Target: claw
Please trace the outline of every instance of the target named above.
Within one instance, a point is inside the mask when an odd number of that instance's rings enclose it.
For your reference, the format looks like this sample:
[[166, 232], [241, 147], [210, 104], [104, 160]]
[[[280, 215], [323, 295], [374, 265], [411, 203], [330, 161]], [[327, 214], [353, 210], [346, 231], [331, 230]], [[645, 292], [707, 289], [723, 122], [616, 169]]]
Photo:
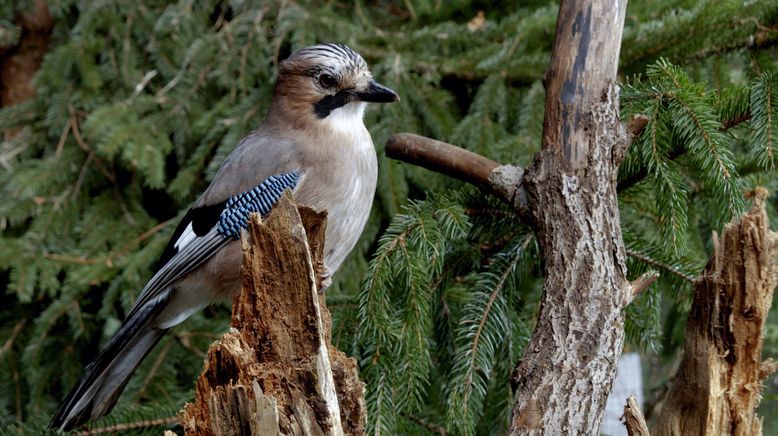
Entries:
[[318, 292], [321, 293], [325, 292], [328, 287], [331, 286], [332, 282], [331, 276], [332, 274], [330, 269], [323, 262], [317, 263], [317, 271], [319, 280], [318, 287]]

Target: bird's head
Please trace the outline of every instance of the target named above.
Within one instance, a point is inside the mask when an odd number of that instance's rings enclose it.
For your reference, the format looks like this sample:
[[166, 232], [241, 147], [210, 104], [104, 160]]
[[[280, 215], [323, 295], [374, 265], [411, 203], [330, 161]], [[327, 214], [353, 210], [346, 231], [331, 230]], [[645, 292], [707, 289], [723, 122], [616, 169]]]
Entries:
[[291, 109], [299, 119], [311, 118], [313, 122], [331, 122], [335, 119], [346, 121], [358, 117], [360, 122], [366, 102], [387, 103], [400, 100], [398, 94], [374, 80], [365, 62], [361, 56], [343, 44], [320, 44], [298, 50], [281, 63], [275, 94], [275, 100], [283, 100], [286, 111]]

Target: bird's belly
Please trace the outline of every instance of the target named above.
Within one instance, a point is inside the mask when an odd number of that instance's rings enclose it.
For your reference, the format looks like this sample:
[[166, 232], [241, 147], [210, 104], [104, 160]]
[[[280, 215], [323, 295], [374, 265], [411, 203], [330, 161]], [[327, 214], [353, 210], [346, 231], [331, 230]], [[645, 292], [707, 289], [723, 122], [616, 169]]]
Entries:
[[353, 249], [361, 234], [367, 220], [372, 202], [372, 197], [356, 202], [349, 202], [329, 210], [327, 226], [325, 235], [324, 258], [325, 263], [330, 269], [334, 273]]
[[242, 251], [240, 241], [234, 241], [223, 248], [203, 264], [178, 282], [172, 292], [169, 302], [163, 311], [155, 318], [159, 328], [169, 328], [185, 320], [194, 313], [215, 301], [224, 300], [230, 301], [241, 289], [242, 281], [241, 269], [242, 261]]
[[358, 179], [345, 179], [342, 184], [334, 185], [328, 192], [320, 186], [314, 191], [314, 195], [307, 196], [308, 192], [301, 190], [296, 197], [300, 204], [309, 205], [318, 210], [327, 210], [328, 214], [324, 251], [324, 261], [333, 274], [336, 271], [356, 244], [367, 221], [372, 204], [375, 187], [375, 179], [370, 177], [362, 177]]

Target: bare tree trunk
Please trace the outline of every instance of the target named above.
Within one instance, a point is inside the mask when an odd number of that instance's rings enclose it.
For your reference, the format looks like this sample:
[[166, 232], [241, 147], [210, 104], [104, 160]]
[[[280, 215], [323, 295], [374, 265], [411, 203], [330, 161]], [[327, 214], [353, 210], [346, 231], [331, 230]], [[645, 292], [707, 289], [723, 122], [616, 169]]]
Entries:
[[[19, 26], [21, 33], [19, 39], [15, 45], [8, 47], [0, 47], [0, 107], [11, 106], [32, 98], [35, 93], [32, 79], [40, 66], [49, 43], [49, 36], [53, 27], [54, 23], [45, 0], [35, 0], [22, 6], [22, 10], [14, 18], [14, 23]], [[17, 129], [7, 130], [4, 139], [10, 140], [18, 133]]]
[[538, 324], [514, 374], [516, 397], [511, 420], [510, 434], [597, 434], [624, 340], [624, 308], [632, 296], [627, 278], [626, 257], [621, 233], [616, 186], [618, 168], [629, 141], [626, 129], [620, 124], [616, 73], [627, 1], [588, 1], [563, 1], [560, 7], [553, 55], [545, 79], [547, 93], [542, 150], [524, 176], [524, 182], [543, 254], [545, 277]]
[[696, 284], [693, 304], [688, 318], [683, 359], [678, 373], [665, 397], [658, 419], [652, 431], [653, 435], [759, 435], [762, 431], [762, 419], [755, 414], [761, 397], [762, 381], [777, 368], [774, 361], [761, 361], [764, 328], [778, 278], [778, 234], [769, 230], [769, 223], [763, 204], [766, 193], [762, 190], [757, 192], [752, 210], [735, 222], [727, 225], [720, 240], [714, 237], [714, 251], [702, 275]]
[[182, 413], [182, 421], [187, 434], [326, 435], [362, 434], [365, 426], [364, 384], [359, 380], [355, 361], [332, 347], [330, 341], [330, 318], [322, 296], [318, 294], [317, 266], [321, 262], [326, 222], [325, 213], [318, 214], [302, 206], [299, 212], [289, 197], [285, 196], [276, 206], [265, 224], [256, 215], [249, 222], [250, 243], [244, 236], [243, 290], [233, 303], [232, 330], [210, 347], [203, 372], [198, 380], [195, 403], [186, 405]]

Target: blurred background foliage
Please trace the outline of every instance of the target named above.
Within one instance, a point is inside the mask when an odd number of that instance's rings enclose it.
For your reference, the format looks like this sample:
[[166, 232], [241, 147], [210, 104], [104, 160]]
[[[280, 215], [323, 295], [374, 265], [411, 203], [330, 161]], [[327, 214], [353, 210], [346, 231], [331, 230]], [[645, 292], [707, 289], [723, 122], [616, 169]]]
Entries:
[[[365, 116], [379, 155], [379, 184], [371, 217], [360, 243], [337, 275], [328, 296], [335, 345], [358, 359], [367, 388], [370, 430], [387, 434], [495, 434], [506, 430], [512, 401], [510, 375], [530, 335], [537, 312], [543, 270], [534, 236], [504, 205], [446, 177], [384, 158], [382, 146], [391, 134], [406, 130], [454, 143], [501, 162], [528, 165], [540, 144], [544, 103], [542, 77], [551, 53], [558, 4], [545, 1], [263, 1], [50, 0], [54, 25], [46, 55], [34, 81], [35, 98], [0, 110], [0, 265], [0, 428], [13, 432], [39, 433], [84, 367], [118, 327], [148, 277], [177, 220], [206, 185], [240, 138], [260, 123], [267, 109], [278, 62], [295, 49], [319, 42], [345, 42], [364, 56], [378, 79], [401, 94], [401, 103], [371, 108]], [[691, 281], [707, 261], [711, 234], [747, 207], [749, 191], [760, 185], [776, 192], [778, 1], [694, 1], [654, 0], [629, 3], [619, 66], [623, 118], [640, 113], [651, 119], [630, 149], [619, 178], [621, 217], [632, 277], [654, 268], [662, 277], [628, 309], [628, 349], [643, 352], [649, 411], [672, 375], [691, 299]], [[173, 330], [140, 367], [114, 412], [97, 425], [134, 422], [134, 432], [160, 433], [148, 420], [173, 416], [192, 395], [207, 346], [228, 326], [229, 308], [214, 305]], [[0, 50], [10, 50], [23, 35], [14, 18], [31, 6], [23, 0], [0, 4]], [[762, 407], [766, 434], [778, 433], [778, 386], [771, 380]], [[767, 331], [765, 355], [778, 355], [775, 309]], [[775, 229], [778, 202], [774, 193], [767, 206]]]

